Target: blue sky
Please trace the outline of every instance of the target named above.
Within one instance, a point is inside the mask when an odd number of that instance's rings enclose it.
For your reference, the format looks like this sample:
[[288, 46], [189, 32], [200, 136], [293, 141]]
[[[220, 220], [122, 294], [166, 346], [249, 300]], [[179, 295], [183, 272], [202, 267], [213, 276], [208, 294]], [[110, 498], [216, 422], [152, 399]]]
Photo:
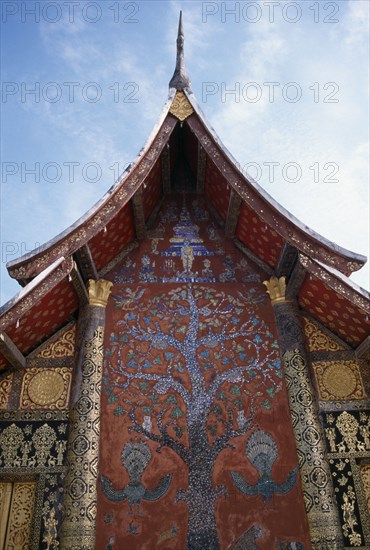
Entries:
[[[327, 238], [348, 249], [369, 256], [369, 106], [369, 3], [365, 0], [331, 2], [249, 1], [244, 2], [150, 1], [16, 1], [2, 1], [2, 74], [1, 289], [1, 304], [20, 289], [7, 275], [4, 264], [50, 239], [70, 225], [99, 199], [143, 146], [165, 103], [175, 62], [175, 45], [179, 9], [184, 15], [186, 64], [194, 92], [208, 120], [244, 170], [248, 170], [273, 197], [302, 221]], [[370, 289], [369, 268], [365, 267], [350, 278], [365, 288]]]

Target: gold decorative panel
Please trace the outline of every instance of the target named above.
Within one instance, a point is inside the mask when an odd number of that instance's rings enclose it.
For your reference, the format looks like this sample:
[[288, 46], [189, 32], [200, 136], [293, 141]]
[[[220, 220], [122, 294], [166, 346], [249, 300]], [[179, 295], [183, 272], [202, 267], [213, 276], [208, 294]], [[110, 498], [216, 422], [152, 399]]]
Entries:
[[13, 377], [13, 373], [11, 373], [0, 381], [0, 410], [6, 410], [12, 386]]
[[76, 332], [76, 325], [74, 324], [67, 329], [56, 339], [52, 339], [52, 341], [43, 346], [41, 350], [37, 355], [37, 357], [48, 358], [56, 358], [69, 357], [74, 355], [75, 348]]
[[31, 368], [26, 370], [23, 377], [20, 406], [23, 409], [65, 409], [68, 405], [72, 374], [72, 369], [64, 367], [51, 369], [43, 368]]
[[334, 361], [332, 362], [315, 362], [313, 365], [319, 391], [319, 398], [323, 400], [356, 400], [365, 398], [365, 394], [358, 365], [353, 361]]
[[370, 514], [370, 464], [365, 464], [360, 467], [361, 474], [364, 490], [366, 500], [369, 514]]
[[14, 483], [0, 483], [0, 538], [1, 548], [19, 550], [28, 550], [35, 497], [35, 492], [36, 484], [33, 482], [18, 482]]
[[346, 349], [345, 347], [338, 344], [335, 340], [331, 338], [321, 330], [316, 325], [308, 319], [304, 317], [304, 324], [305, 334], [308, 341], [308, 345], [309, 351], [337, 351]]
[[189, 101], [184, 93], [179, 90], [176, 94], [172, 104], [169, 110], [170, 113], [172, 114], [182, 122], [187, 118], [194, 112], [192, 107]]

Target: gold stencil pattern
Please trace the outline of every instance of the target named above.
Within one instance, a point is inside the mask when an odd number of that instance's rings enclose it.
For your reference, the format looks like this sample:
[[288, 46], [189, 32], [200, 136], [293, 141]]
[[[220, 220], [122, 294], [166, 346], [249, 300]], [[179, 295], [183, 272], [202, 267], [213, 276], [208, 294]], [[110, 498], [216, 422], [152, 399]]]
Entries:
[[318, 549], [325, 548], [323, 538], [329, 541], [333, 550], [341, 548], [338, 542], [341, 538], [336, 508], [333, 499], [333, 491], [331, 483], [331, 473], [325, 457], [325, 444], [321, 432], [321, 426], [315, 404], [315, 398], [310, 380], [306, 361], [299, 349], [284, 352], [283, 359], [284, 369], [288, 392], [295, 436], [297, 444], [299, 463], [306, 509], [310, 528], [311, 540], [313, 548]]
[[357, 400], [365, 398], [365, 394], [358, 365], [355, 361], [341, 361], [323, 362], [314, 362], [313, 365], [319, 391], [319, 397], [323, 400]]
[[33, 482], [19, 482], [15, 483], [0, 483], [0, 505], [1, 512], [0, 516], [1, 536], [2, 548], [21, 550], [28, 550], [34, 503], [35, 499], [35, 490], [36, 484]]
[[55, 340], [45, 345], [42, 349], [37, 355], [37, 357], [48, 358], [55, 358], [70, 357], [74, 355], [75, 348], [76, 332], [76, 325], [74, 324], [73, 326], [67, 329]]
[[308, 319], [304, 317], [304, 326], [306, 337], [308, 341], [308, 345], [309, 351], [336, 351], [343, 350], [346, 348], [338, 344], [335, 340], [331, 338], [321, 330], [312, 322]]
[[12, 386], [13, 377], [13, 373], [11, 373], [0, 381], [0, 410], [6, 410]]
[[47, 409], [65, 409], [68, 405], [72, 374], [72, 369], [65, 367], [52, 369], [42, 368], [28, 368], [24, 374], [21, 393], [20, 408], [25, 409], [36, 409], [40, 408]]
[[66, 482], [64, 508], [65, 513], [64, 517], [61, 544], [61, 548], [67, 550], [77, 550], [94, 548], [95, 540], [95, 525], [97, 494], [96, 490], [100, 425], [100, 393], [103, 357], [103, 346], [104, 328], [100, 326], [95, 331], [93, 337], [87, 340], [85, 344], [84, 358], [82, 364], [82, 379], [79, 399], [71, 413], [71, 431], [67, 456], [67, 463], [69, 467], [68, 476]]
[[176, 94], [172, 104], [169, 110], [169, 112], [179, 119], [182, 122], [194, 112], [192, 107], [189, 101], [183, 92], [179, 91]]
[[49, 515], [45, 519], [44, 517], [45, 530], [44, 534], [43, 539], [47, 546], [47, 550], [48, 550], [52, 547], [55, 549], [59, 547], [59, 542], [57, 539], [57, 521], [55, 516], [55, 512], [54, 508], [52, 508]]
[[358, 526], [358, 522], [356, 516], [354, 512], [356, 500], [356, 496], [353, 488], [350, 484], [347, 489], [343, 494], [343, 501], [341, 507], [343, 514], [344, 521], [342, 526], [344, 535], [348, 538], [352, 545], [356, 546], [360, 546], [362, 541], [361, 534], [357, 532]]
[[370, 464], [365, 464], [360, 467], [361, 474], [364, 490], [365, 496], [369, 514], [370, 514]]

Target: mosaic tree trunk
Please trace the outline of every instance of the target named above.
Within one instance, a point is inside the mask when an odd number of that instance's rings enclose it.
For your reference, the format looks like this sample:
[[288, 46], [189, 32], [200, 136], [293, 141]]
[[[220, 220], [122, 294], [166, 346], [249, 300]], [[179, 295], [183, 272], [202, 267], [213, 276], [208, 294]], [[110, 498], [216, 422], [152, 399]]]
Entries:
[[[281, 371], [274, 337], [257, 313], [265, 297], [252, 286], [245, 286], [242, 291], [226, 292], [220, 288], [188, 284], [147, 299], [141, 287], [123, 289], [113, 297], [116, 309], [123, 313], [117, 324], [118, 330], [112, 333], [107, 351], [107, 367], [104, 382], [109, 403], [115, 404], [115, 415], [127, 415], [131, 422], [131, 431], [158, 444], [158, 451], [165, 446], [177, 453], [188, 467], [188, 488], [179, 490], [176, 499], [186, 501], [189, 510], [188, 531], [188, 549], [219, 549], [215, 512], [216, 499], [226, 491], [224, 487], [215, 487], [212, 478], [215, 463], [221, 451], [230, 446], [233, 439], [246, 433], [252, 428], [255, 411], [260, 407], [270, 409], [270, 401], [281, 388]], [[128, 490], [117, 493], [106, 480], [108, 498], [128, 498]], [[140, 479], [135, 486], [139, 494]], [[147, 491], [143, 487], [140, 494], [146, 495]]]

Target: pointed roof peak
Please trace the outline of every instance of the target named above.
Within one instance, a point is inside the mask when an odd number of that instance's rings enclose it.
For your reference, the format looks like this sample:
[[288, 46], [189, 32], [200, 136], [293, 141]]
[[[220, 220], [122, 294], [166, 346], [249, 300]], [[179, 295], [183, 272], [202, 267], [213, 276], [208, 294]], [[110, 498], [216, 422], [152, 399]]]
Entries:
[[190, 80], [185, 68], [184, 45], [184, 35], [182, 17], [182, 11], [180, 11], [178, 30], [177, 43], [177, 50], [176, 65], [174, 73], [169, 83], [169, 88], [174, 88], [179, 91], [191, 86]]

